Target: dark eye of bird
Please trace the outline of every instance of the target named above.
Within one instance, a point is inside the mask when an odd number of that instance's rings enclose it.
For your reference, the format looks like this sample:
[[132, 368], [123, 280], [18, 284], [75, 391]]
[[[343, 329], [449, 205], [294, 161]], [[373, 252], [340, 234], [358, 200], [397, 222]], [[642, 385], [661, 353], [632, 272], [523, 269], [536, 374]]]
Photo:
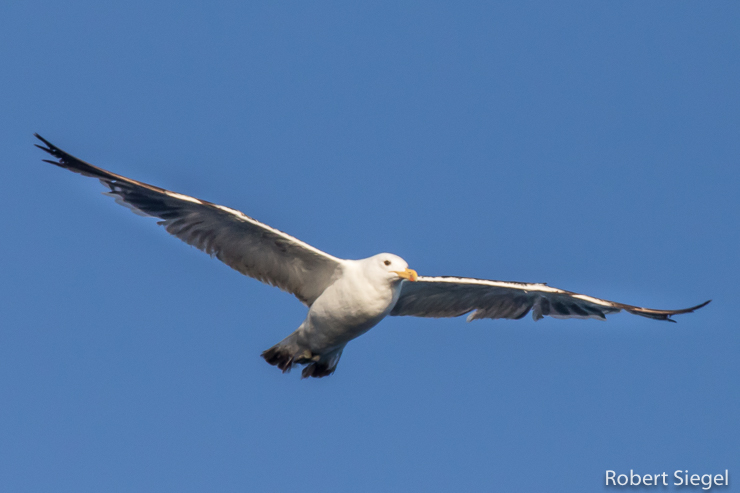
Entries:
[[391, 261], [387, 260], [385, 260], [384, 263], [387, 267], [388, 266], [391, 264]]

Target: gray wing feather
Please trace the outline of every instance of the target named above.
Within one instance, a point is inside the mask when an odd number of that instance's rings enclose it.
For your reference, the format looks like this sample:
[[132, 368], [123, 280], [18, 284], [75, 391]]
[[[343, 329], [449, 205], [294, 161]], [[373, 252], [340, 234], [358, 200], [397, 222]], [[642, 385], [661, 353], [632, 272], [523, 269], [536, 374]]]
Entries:
[[468, 321], [481, 318], [501, 319], [520, 319], [532, 310], [533, 319], [538, 320], [546, 316], [558, 318], [593, 318], [605, 321], [606, 315], [624, 310], [630, 313], [654, 319], [672, 321], [671, 316], [691, 312], [708, 304], [711, 300], [690, 308], [678, 310], [655, 310], [609, 301], [551, 287], [544, 284], [534, 284], [451, 277], [418, 277], [417, 282], [404, 282], [400, 296], [390, 315], [440, 318], [453, 317], [469, 314]]
[[37, 146], [55, 157], [58, 161], [45, 161], [83, 175], [97, 178], [111, 191], [105, 194], [111, 196], [119, 203], [141, 215], [156, 217], [169, 233], [216, 258], [243, 274], [277, 287], [293, 294], [309, 307], [315, 300], [334, 280], [341, 268], [341, 260], [235, 210], [140, 182], [109, 172], [80, 160], [53, 145], [41, 137], [36, 135], [47, 147]]

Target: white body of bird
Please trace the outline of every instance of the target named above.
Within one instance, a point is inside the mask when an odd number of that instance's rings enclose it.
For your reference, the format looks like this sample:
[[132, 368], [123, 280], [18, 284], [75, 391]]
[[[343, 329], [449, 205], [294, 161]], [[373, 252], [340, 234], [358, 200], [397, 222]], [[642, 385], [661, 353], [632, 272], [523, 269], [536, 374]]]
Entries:
[[312, 303], [306, 318], [297, 330], [276, 345], [264, 352], [263, 356], [270, 363], [287, 372], [293, 364], [307, 364], [303, 371], [303, 376], [324, 376], [333, 372], [345, 345], [350, 341], [368, 331], [388, 315], [398, 300], [404, 280], [416, 280], [416, 274], [403, 259], [395, 255], [384, 253], [360, 260], [342, 260], [337, 279]]

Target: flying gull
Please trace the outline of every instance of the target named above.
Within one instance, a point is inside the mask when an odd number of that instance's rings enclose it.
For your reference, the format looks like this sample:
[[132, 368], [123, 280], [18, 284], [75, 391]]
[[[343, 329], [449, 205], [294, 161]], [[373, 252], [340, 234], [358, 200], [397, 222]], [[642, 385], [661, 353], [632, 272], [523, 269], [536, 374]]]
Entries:
[[36, 134], [46, 146], [36, 145], [57, 159], [44, 161], [83, 175], [99, 179], [116, 201], [141, 215], [156, 217], [167, 232], [216, 258], [243, 274], [291, 293], [308, 307], [308, 315], [296, 331], [261, 354], [267, 362], [287, 373], [294, 365], [304, 365], [302, 377], [325, 377], [334, 372], [346, 344], [375, 326], [386, 316], [455, 317], [468, 314], [467, 321], [484, 318], [497, 319], [520, 319], [531, 311], [535, 321], [547, 316], [556, 318], [605, 319], [606, 315], [624, 310], [635, 315], [673, 322], [671, 316], [691, 312], [706, 305], [708, 301], [693, 307], [679, 310], [656, 310], [614, 302], [555, 288], [539, 283], [506, 282], [471, 278], [418, 276], [403, 259], [393, 254], [383, 253], [362, 260], [349, 260], [337, 258], [233, 209], [136, 181], [91, 165], [65, 152]]

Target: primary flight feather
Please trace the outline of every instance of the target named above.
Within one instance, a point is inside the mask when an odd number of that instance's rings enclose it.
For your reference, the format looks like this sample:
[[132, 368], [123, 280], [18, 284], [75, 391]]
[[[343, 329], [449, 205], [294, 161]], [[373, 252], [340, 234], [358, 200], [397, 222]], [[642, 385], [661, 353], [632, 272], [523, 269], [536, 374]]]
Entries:
[[334, 372], [345, 345], [377, 324], [387, 315], [409, 315], [421, 317], [455, 317], [469, 313], [468, 320], [490, 318], [520, 319], [531, 311], [535, 320], [548, 316], [559, 318], [593, 318], [605, 320], [605, 315], [623, 311], [654, 319], [672, 321], [671, 316], [691, 312], [706, 305], [708, 301], [693, 307], [679, 310], [655, 310], [605, 300], [554, 288], [544, 284], [508, 282], [467, 278], [418, 276], [403, 259], [393, 254], [383, 253], [361, 260], [339, 259], [233, 209], [136, 181], [86, 163], [60, 149], [36, 134], [45, 146], [36, 145], [57, 159], [44, 161], [83, 175], [99, 179], [116, 201], [139, 214], [156, 217], [169, 233], [213, 256], [243, 274], [291, 293], [309, 308], [307, 317], [296, 331], [261, 354], [266, 361], [286, 372], [296, 365], [304, 365], [302, 377], [324, 377]]

